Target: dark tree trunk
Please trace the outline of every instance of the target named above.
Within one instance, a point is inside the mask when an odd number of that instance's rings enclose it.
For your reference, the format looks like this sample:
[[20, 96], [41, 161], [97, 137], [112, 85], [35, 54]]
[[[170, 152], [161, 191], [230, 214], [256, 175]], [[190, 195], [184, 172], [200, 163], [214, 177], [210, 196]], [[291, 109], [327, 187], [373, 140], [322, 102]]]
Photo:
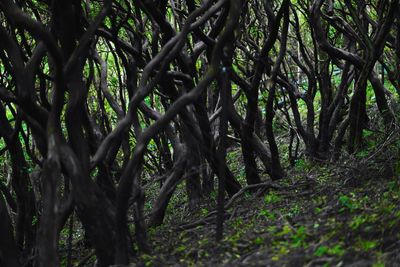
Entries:
[[21, 266], [18, 260], [18, 250], [14, 238], [13, 233], [13, 229], [7, 208], [3, 197], [0, 192], [0, 236], [1, 234], [0, 243], [0, 265], [6, 267], [17, 267]]

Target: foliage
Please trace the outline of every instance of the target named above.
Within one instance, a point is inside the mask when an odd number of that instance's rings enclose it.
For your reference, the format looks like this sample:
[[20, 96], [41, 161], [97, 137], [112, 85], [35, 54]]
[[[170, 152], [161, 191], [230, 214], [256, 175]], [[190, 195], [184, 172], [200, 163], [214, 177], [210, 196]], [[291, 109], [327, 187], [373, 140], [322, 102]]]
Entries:
[[0, 5], [0, 235], [0, 266], [106, 266], [135, 264], [139, 266], [258, 265], [262, 266], [351, 265], [368, 253], [368, 265], [379, 266], [391, 261], [399, 235], [400, 168], [399, 103], [399, 1], [273, 1], [217, 0], [123, 1], [119, 0], [85, 1], [1, 0]]

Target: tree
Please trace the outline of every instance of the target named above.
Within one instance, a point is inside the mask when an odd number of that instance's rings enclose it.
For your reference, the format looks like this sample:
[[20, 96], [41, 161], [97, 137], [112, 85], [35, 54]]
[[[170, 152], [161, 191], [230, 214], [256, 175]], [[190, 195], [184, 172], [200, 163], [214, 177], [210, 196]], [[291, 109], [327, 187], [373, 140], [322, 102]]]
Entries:
[[[0, 243], [0, 264], [7, 266], [60, 266], [60, 234], [69, 219], [76, 217], [82, 224], [87, 242], [94, 250], [98, 265], [126, 264], [139, 253], [149, 253], [153, 246], [147, 241], [147, 228], [162, 224], [170, 201], [176, 189], [185, 181], [189, 209], [196, 209], [203, 198], [210, 199], [214, 184], [218, 180], [218, 201], [217, 240], [223, 237], [225, 195], [234, 196], [244, 186], [256, 186], [268, 179], [275, 181], [285, 177], [283, 145], [276, 141], [276, 131], [287, 131], [290, 137], [288, 156], [293, 165], [297, 158], [300, 145], [311, 160], [326, 160], [339, 156], [345, 138], [349, 153], [357, 152], [363, 145], [363, 130], [368, 128], [368, 94], [372, 89], [381, 117], [388, 129], [395, 125], [395, 116], [388, 102], [398, 88], [399, 28], [398, 1], [294, 1], [182, 0], [162, 1], [140, 0], [132, 2], [124, 0], [82, 1], [75, 0], [31, 1], [0, 0], [0, 7], [0, 73], [0, 135], [1, 139], [0, 158], [4, 164], [10, 163], [10, 180], [0, 178], [0, 229], [4, 238]], [[240, 143], [245, 175], [244, 182], [232, 171], [228, 157], [231, 141]], [[145, 210], [149, 189], [154, 184], [158, 185], [150, 211]], [[390, 88], [384, 81], [385, 71], [380, 78], [376, 69], [379, 64], [386, 69]], [[383, 64], [391, 53], [397, 56], [396, 62]]]

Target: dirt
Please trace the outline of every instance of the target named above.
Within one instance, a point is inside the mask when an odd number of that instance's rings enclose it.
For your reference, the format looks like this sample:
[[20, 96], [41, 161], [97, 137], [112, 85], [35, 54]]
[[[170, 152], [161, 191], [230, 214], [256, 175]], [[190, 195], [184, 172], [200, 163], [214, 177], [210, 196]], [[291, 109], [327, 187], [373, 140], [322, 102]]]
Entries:
[[400, 177], [394, 171], [396, 163], [376, 160], [371, 162], [355, 158], [335, 164], [329, 163], [320, 164], [305, 162], [289, 171], [287, 178], [274, 184], [278, 187], [272, 189], [265, 186], [254, 192], [245, 192], [238, 198], [231, 208], [227, 210], [223, 241], [215, 242], [215, 223], [214, 216], [207, 216], [215, 208], [215, 202], [202, 203], [202, 208], [194, 212], [190, 212], [183, 206], [169, 213], [166, 223], [161, 227], [149, 230], [150, 241], [154, 249], [153, 255], [143, 255], [135, 261], [137, 266], [376, 266], [400, 266]]

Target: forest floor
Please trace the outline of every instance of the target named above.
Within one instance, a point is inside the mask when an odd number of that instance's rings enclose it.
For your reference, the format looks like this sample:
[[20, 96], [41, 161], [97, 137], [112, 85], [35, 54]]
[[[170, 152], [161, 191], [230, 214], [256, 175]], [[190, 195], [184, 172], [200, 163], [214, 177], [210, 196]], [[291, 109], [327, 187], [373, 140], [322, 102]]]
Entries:
[[[399, 148], [390, 149], [379, 147], [375, 151], [364, 152], [336, 163], [310, 163], [301, 159], [288, 173], [287, 178], [275, 183], [268, 183], [251, 193], [247, 190], [240, 195], [227, 211], [223, 240], [219, 244], [215, 240], [215, 218], [212, 214], [216, 203], [206, 203], [196, 212], [190, 212], [183, 207], [179, 209], [179, 203], [174, 203], [175, 209], [167, 212], [168, 216], [163, 226], [149, 230], [149, 238], [154, 250], [153, 255], [143, 255], [136, 266], [376, 266], [400, 266], [400, 179]], [[174, 200], [184, 202], [178, 195]]]
[[[204, 201], [196, 211], [188, 211], [184, 182], [175, 192], [167, 211], [163, 226], [148, 229], [149, 242], [152, 249], [152, 255], [142, 255], [135, 259], [133, 266], [363, 266], [400, 266], [400, 140], [391, 138], [396, 142], [374, 146], [371, 150], [366, 149], [353, 156], [343, 156], [341, 162], [311, 162], [302, 159], [297, 161], [294, 167], [288, 169], [286, 178], [277, 182], [266, 181], [263, 185], [251, 190], [244, 190], [228, 201], [230, 206], [226, 211], [223, 241], [215, 242], [215, 195], [211, 195], [211, 200]], [[240, 158], [240, 148], [230, 149], [228, 156], [230, 167], [239, 178], [244, 179], [244, 172]], [[82, 258], [90, 253], [86, 250], [80, 250], [78, 258], [79, 266], [93, 266], [93, 260], [89, 260], [83, 265]], [[147, 214], [151, 206], [151, 193], [146, 204]]]

